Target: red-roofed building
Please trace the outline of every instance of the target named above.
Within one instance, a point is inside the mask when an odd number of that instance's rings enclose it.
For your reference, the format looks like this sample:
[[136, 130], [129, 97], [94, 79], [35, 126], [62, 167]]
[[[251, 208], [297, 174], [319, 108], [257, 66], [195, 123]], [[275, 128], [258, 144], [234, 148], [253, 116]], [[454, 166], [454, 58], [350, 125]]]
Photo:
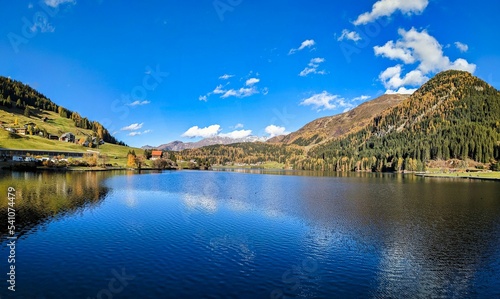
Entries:
[[152, 155], [151, 160], [155, 160], [163, 158], [162, 157], [162, 151], [152, 151]]

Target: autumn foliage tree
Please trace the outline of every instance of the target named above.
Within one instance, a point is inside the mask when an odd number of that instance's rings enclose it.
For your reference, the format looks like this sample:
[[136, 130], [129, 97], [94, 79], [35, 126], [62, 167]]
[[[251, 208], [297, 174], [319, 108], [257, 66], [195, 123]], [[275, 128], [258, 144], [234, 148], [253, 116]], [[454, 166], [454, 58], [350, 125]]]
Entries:
[[131, 150], [133, 151], [129, 151], [127, 157], [127, 167], [136, 167], [136, 156], [135, 151]]

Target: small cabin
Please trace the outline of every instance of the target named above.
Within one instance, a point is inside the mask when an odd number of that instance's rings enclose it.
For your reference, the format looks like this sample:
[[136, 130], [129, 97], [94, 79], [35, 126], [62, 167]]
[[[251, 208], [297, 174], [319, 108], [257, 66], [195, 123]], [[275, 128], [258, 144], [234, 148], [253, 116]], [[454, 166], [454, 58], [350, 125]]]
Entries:
[[28, 131], [24, 128], [17, 128], [19, 129], [15, 129], [15, 133], [19, 135], [26, 135], [26, 131]]
[[151, 160], [157, 160], [162, 158], [162, 156], [163, 152], [161, 151], [152, 151], [152, 155]]
[[69, 132], [67, 133], [66, 133], [60, 136], [59, 140], [63, 142], [69, 142], [74, 143], [75, 141], [75, 135]]
[[[92, 144], [94, 144], [94, 146], [97, 142], [97, 137], [92, 137]], [[105, 143], [101, 138], [99, 141], [99, 145], [103, 145]]]

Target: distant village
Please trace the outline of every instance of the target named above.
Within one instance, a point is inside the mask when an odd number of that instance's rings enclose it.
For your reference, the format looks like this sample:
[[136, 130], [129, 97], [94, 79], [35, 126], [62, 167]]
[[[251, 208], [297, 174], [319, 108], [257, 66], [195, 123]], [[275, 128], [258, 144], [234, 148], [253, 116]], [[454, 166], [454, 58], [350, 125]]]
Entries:
[[[97, 144], [101, 145], [105, 143], [102, 139], [98, 141], [98, 137], [87, 136], [87, 138], [81, 138], [77, 140], [75, 135], [70, 132], [65, 133], [59, 136], [42, 131], [38, 131], [36, 135], [52, 140], [58, 140], [62, 142], [74, 143], [81, 145], [85, 147], [93, 147], [97, 146]], [[23, 127], [18, 128], [14, 128], [10, 127], [1, 121], [0, 122], [0, 128], [12, 133], [20, 135], [26, 135], [37, 125], [34, 123], [28, 123], [23, 125]], [[42, 119], [45, 123], [46, 118]]]
[[[71, 132], [67, 132], [58, 136], [58, 135], [51, 134], [41, 130], [36, 130], [36, 123], [27, 123], [20, 127], [14, 127], [10, 126], [4, 122], [0, 120], [0, 128], [10, 133], [23, 136], [30, 135], [37, 135], [48, 139], [62, 142], [78, 144], [84, 147], [93, 148], [106, 143], [97, 137], [89, 136], [77, 140], [76, 136]], [[29, 162], [43, 162], [49, 160], [53, 162], [57, 161], [67, 161], [67, 158], [82, 158], [84, 153], [60, 151], [37, 150], [33, 149], [20, 150], [0, 149], [0, 161]], [[41, 156], [64, 157], [60, 159], [51, 159]], [[48, 118], [44, 117], [42, 121], [46, 122]]]
[[[109, 158], [104, 154], [100, 154], [99, 150], [93, 150], [93, 149], [105, 144], [104, 140], [81, 131], [79, 131], [79, 136], [85, 136], [79, 139], [73, 132], [68, 132], [58, 135], [52, 134], [41, 128], [34, 122], [29, 122], [25, 124], [18, 124], [17, 118], [13, 123], [7, 123], [0, 120], [0, 129], [19, 136], [36, 136], [64, 143], [68, 143], [77, 144], [87, 149], [80, 152], [71, 150], [66, 151], [63, 147], [56, 146], [52, 149], [43, 150], [34, 148], [13, 149], [5, 148], [0, 148], [0, 168], [36, 168], [40, 166], [49, 167], [62, 168], [70, 166], [86, 167], [101, 166], [107, 168], [119, 167], [117, 163], [111, 164]], [[182, 160], [178, 161], [175, 154], [166, 152], [159, 150], [145, 150], [144, 155], [136, 156], [134, 152], [130, 151], [127, 157], [127, 167], [133, 168], [136, 167], [140, 168], [167, 169], [187, 168], [190, 169], [207, 169], [211, 166], [206, 162], [199, 161], [195, 159], [187, 161]], [[45, 117], [39, 119], [45, 122], [50, 121]], [[146, 164], [148, 160], [152, 162]]]

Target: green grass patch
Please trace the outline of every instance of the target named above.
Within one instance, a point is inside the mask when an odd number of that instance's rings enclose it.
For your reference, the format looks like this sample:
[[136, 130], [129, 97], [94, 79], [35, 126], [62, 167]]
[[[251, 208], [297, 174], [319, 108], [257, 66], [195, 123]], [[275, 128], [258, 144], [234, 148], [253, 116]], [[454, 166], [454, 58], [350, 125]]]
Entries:
[[[126, 147], [107, 143], [96, 148], [92, 148], [84, 147], [78, 144], [62, 142], [57, 140], [52, 140], [36, 135], [28, 135], [24, 136], [11, 133], [3, 129], [0, 129], [0, 147], [9, 149], [62, 151], [87, 152], [88, 150], [97, 151], [102, 155], [107, 155], [106, 163], [122, 167], [126, 167], [127, 161], [127, 155], [130, 150], [134, 150], [137, 155], [142, 155], [144, 150], [137, 148]], [[75, 127], [71, 119], [63, 118], [54, 112], [44, 111], [35, 116], [27, 117], [21, 114], [19, 109], [12, 108], [6, 110], [4, 106], [0, 111], [0, 118], [6, 127], [17, 128], [22, 128], [25, 124], [32, 123], [36, 124], [40, 128], [44, 128], [48, 133], [60, 136], [62, 133], [71, 132], [75, 135], [77, 139], [92, 135], [92, 131]], [[50, 118], [47, 122], [43, 122], [42, 117]]]

